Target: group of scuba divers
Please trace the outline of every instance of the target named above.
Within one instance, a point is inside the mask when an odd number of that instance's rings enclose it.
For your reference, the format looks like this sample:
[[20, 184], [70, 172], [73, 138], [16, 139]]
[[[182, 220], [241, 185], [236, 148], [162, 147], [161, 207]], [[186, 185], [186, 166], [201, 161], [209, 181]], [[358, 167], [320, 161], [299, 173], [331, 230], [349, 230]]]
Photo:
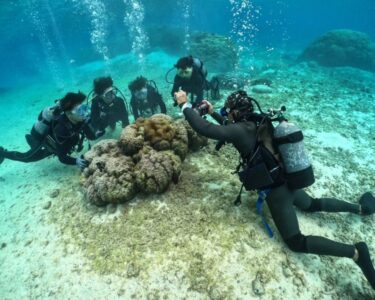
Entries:
[[[351, 258], [360, 268], [374, 290], [375, 288], [375, 271], [366, 242], [347, 244], [331, 240], [324, 237], [301, 234], [295, 208], [307, 212], [347, 212], [365, 216], [375, 214], [375, 198], [370, 191], [365, 193], [359, 198], [358, 204], [331, 198], [312, 198], [303, 189], [313, 184], [315, 180], [312, 167], [305, 152], [302, 132], [294, 124], [287, 121], [283, 114], [286, 109], [262, 111], [258, 102], [244, 91], [237, 91], [228, 96], [220, 112], [214, 110], [213, 105], [204, 98], [204, 92], [211, 89], [211, 96], [219, 96], [218, 84], [215, 80], [207, 81], [207, 71], [199, 59], [188, 56], [178, 60], [174, 67], [177, 71], [171, 92], [175, 105], [179, 106], [185, 118], [194, 130], [201, 135], [218, 141], [218, 149], [225, 143], [232, 144], [240, 154], [240, 163], [236, 171], [242, 184], [241, 190], [235, 204], [240, 204], [240, 198], [243, 188], [249, 191], [258, 191], [257, 210], [261, 213], [263, 200], [267, 202], [274, 223], [287, 246], [295, 252]], [[82, 169], [87, 168], [87, 161], [81, 156], [74, 158], [70, 155], [74, 150], [81, 151], [84, 138], [94, 140], [104, 135], [107, 127], [114, 129], [117, 122], [121, 122], [123, 128], [129, 124], [128, 109], [121, 93], [114, 85], [111, 77], [102, 77], [94, 80], [93, 96], [91, 100], [91, 112], [85, 95], [81, 93], [67, 93], [55, 106], [44, 109], [40, 114], [38, 120], [26, 138], [31, 150], [24, 153], [6, 150], [0, 146], [0, 163], [7, 159], [25, 162], [34, 162], [55, 154], [63, 164], [76, 165]], [[155, 84], [143, 77], [139, 77], [128, 85], [132, 95], [130, 103], [134, 117], [148, 117], [147, 113], [166, 113], [166, 106]], [[203, 115], [210, 115], [218, 124], [210, 123]], [[271, 237], [272, 230], [263, 217], [263, 221]]]

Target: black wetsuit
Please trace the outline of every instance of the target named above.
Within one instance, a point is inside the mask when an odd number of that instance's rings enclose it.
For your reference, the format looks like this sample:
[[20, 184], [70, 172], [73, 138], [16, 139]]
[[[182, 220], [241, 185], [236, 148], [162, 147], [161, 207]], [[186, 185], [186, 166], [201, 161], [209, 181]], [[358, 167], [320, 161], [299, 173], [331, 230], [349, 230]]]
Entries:
[[100, 130], [105, 130], [106, 127], [110, 126], [111, 128], [115, 128], [116, 122], [121, 121], [123, 129], [129, 124], [128, 113], [123, 99], [119, 97], [116, 97], [111, 104], [106, 104], [101, 97], [95, 97], [92, 101], [91, 109], [91, 113], [92, 123], [95, 129]]
[[138, 117], [149, 117], [149, 115], [146, 115], [148, 110], [149, 112], [150, 110], [151, 115], [157, 113], [158, 111], [158, 106], [160, 110], [159, 112], [165, 114], [167, 112], [165, 103], [164, 102], [161, 95], [157, 92], [155, 88], [149, 85], [147, 85], [147, 98], [145, 101], [140, 99], [136, 98], [134, 94], [132, 96], [130, 103], [133, 113], [135, 121]]
[[192, 75], [189, 79], [181, 77], [177, 75], [175, 75], [173, 88], [171, 92], [172, 97], [174, 98], [174, 94], [179, 91], [180, 88], [187, 93], [191, 94], [191, 101], [194, 107], [198, 105], [204, 98], [204, 91], [207, 87], [206, 79], [201, 69], [194, 65]]
[[70, 154], [74, 148], [76, 146], [81, 142], [82, 135], [91, 140], [95, 140], [95, 133], [89, 122], [82, 122], [75, 124], [69, 121], [69, 120], [65, 114], [63, 114], [52, 124], [53, 128], [42, 143], [36, 145], [26, 152], [9, 151], [3, 150], [2, 153], [3, 157], [7, 159], [23, 162], [33, 162], [41, 160], [52, 155], [56, 155], [61, 163], [69, 165], [76, 165], [76, 158], [71, 157]]
[[[335, 199], [330, 199], [326, 198], [316, 199], [309, 196], [302, 190], [290, 190], [285, 183], [280, 186], [272, 189], [266, 200], [275, 224], [283, 239], [290, 249], [297, 252], [312, 253], [322, 255], [328, 255], [351, 258], [354, 256], [355, 246], [332, 241], [326, 238], [317, 236], [306, 236], [301, 233], [294, 206], [308, 212], [322, 211], [331, 212], [346, 212], [359, 213], [359, 205], [346, 202]], [[251, 122], [240, 122], [224, 126], [212, 124], [200, 117], [194, 109], [190, 108], [185, 108], [184, 113], [187, 120], [194, 130], [198, 133], [209, 138], [232, 143], [239, 152], [243, 158], [248, 157], [253, 152], [255, 144], [256, 128], [255, 124]], [[216, 113], [212, 117], [221, 124], [223, 124], [223, 118]]]

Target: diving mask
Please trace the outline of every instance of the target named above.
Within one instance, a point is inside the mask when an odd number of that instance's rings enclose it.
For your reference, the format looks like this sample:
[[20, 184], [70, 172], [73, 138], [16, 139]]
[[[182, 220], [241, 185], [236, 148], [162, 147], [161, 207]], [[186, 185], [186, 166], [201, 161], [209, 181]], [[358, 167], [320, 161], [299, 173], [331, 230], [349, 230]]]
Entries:
[[223, 107], [220, 109], [220, 115], [224, 117], [227, 117], [229, 113], [229, 108]]
[[185, 69], [178, 69], [177, 72], [178, 76], [182, 77], [183, 78], [190, 78], [192, 74], [193, 70], [193, 68], [191, 67], [189, 67]]
[[134, 95], [137, 99], [142, 100], [146, 100], [147, 98], [148, 92], [146, 87], [142, 88], [142, 89], [135, 92]]
[[90, 109], [88, 105], [84, 104], [79, 104], [81, 105], [78, 105], [69, 112], [67, 112], [69, 117], [74, 121], [78, 122], [82, 122], [86, 120], [90, 115]]
[[115, 89], [112, 87], [109, 88], [104, 91], [104, 92], [102, 97], [105, 103], [108, 104], [112, 103], [116, 97]]

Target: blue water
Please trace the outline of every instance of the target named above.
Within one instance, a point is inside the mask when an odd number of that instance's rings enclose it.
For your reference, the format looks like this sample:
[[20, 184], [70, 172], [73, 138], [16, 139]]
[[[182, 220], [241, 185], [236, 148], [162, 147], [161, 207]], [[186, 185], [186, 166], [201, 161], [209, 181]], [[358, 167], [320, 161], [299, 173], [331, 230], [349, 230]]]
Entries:
[[[214, 33], [227, 38], [235, 45], [239, 60], [232, 69], [223, 72], [228, 56], [216, 61], [216, 57], [206, 52], [209, 77], [223, 75], [240, 80], [266, 79], [272, 82], [270, 93], [256, 93], [251, 85], [244, 86], [265, 107], [287, 106], [287, 117], [304, 129], [306, 146], [311, 153], [317, 181], [308, 192], [315, 197], [335, 197], [356, 203], [361, 192], [374, 191], [375, 150], [375, 0], [0, 0], [0, 147], [24, 152], [29, 149], [23, 136], [29, 132], [40, 111], [70, 91], [90, 94], [94, 78], [109, 74], [128, 101], [130, 96], [127, 84], [137, 76], [143, 75], [155, 81], [167, 105], [168, 113], [174, 117], [181, 116], [170, 95], [171, 85], [164, 79], [179, 57], [190, 54], [191, 37], [198, 33]], [[34, 163], [26, 164], [5, 160], [0, 167], [0, 299], [129, 299], [161, 299], [154, 295], [154, 288], [159, 286], [162, 299], [256, 299], [253, 282], [264, 268], [268, 286], [264, 299], [302, 298], [307, 299], [373, 299], [373, 292], [359, 270], [352, 262], [314, 256], [304, 256], [290, 252], [276, 231], [274, 240], [267, 239], [253, 205], [254, 195], [250, 195], [241, 208], [232, 208], [232, 201], [236, 197], [238, 180], [228, 165], [237, 163], [237, 157], [230, 151], [219, 154], [210, 150], [204, 150], [189, 157], [182, 175], [192, 190], [179, 186], [169, 194], [133, 201], [113, 218], [105, 209], [92, 211], [82, 197], [79, 170], [74, 166], [63, 166], [55, 157]], [[318, 234], [349, 243], [365, 240], [374, 255], [373, 216], [362, 220], [361, 216], [308, 214], [298, 213], [305, 234]], [[314, 40], [337, 28], [364, 33], [369, 39], [364, 48], [357, 49], [355, 44], [344, 44], [345, 51], [356, 49], [354, 58], [337, 67], [326, 66], [317, 60], [300, 60], [301, 54]], [[139, 278], [127, 277], [123, 268], [128, 262], [127, 252], [146, 265]], [[174, 245], [165, 252], [152, 247], [161, 243], [152, 234], [164, 231], [172, 238], [163, 245]], [[213, 104], [219, 109], [226, 98], [238, 85], [223, 86], [221, 99]], [[104, 137], [118, 139], [122, 129], [118, 128]], [[294, 276], [283, 274], [286, 263], [291, 265]], [[154, 214], [169, 212], [168, 218], [157, 217], [153, 228]], [[331, 61], [339, 61], [343, 56], [339, 49]], [[178, 210], [180, 198], [185, 200], [183, 210]], [[52, 210], [44, 209], [46, 201], [52, 202]], [[49, 195], [56, 189], [60, 194], [56, 199]], [[334, 46], [327, 42], [321, 54]], [[191, 237], [186, 235], [183, 226], [192, 230]], [[201, 227], [190, 226], [197, 219]], [[145, 224], [150, 226], [146, 235], [143, 231]], [[164, 273], [151, 273], [164, 267]], [[131, 241], [132, 234], [141, 241]], [[112, 230], [122, 238], [111, 236]], [[242, 241], [231, 241], [235, 235]], [[168, 270], [175, 273], [170, 280]], [[109, 227], [102, 230], [102, 221]], [[134, 247], [142, 253], [133, 254]], [[108, 265], [98, 263], [108, 259]], [[150, 232], [151, 240], [144, 241]]]
[[[0, 64], [0, 86], [2, 90], [15, 86], [24, 85], [42, 75], [47, 75], [51, 68], [45, 60], [53, 60], [55, 71], [62, 78], [73, 71], [68, 69], [90, 61], [103, 59], [95, 49], [96, 45], [89, 40], [93, 32], [92, 21], [102, 23], [99, 27], [106, 35], [103, 42], [109, 49], [109, 58], [131, 51], [131, 43], [126, 26], [123, 21], [127, 8], [123, 0], [109, 1], [96, 0], [91, 2], [91, 7], [87, 5], [90, 1], [77, 0], [55, 1], [38, 1], [29, 0], [25, 1], [1, 1], [0, 26], [1, 33], [0, 50], [2, 57]], [[144, 20], [140, 26], [147, 27], [164, 25], [174, 27], [188, 27], [189, 31], [213, 32], [231, 36], [233, 20], [242, 20], [251, 17], [249, 22], [254, 28], [254, 37], [248, 38], [247, 42], [254, 46], [301, 50], [307, 46], [311, 41], [329, 30], [347, 28], [367, 33], [375, 40], [375, 29], [374, 22], [375, 4], [372, 0], [302, 1], [261, 1], [243, 1], [251, 3], [251, 8], [234, 17], [231, 9], [231, 2], [222, 0], [196, 1], [189, 0], [159, 1], [140, 1], [144, 8]], [[104, 6], [104, 12], [99, 11], [98, 16], [93, 17], [98, 3]], [[186, 6], [188, 7], [188, 18], [183, 18], [183, 12]], [[74, 60], [75, 64], [70, 63]]]

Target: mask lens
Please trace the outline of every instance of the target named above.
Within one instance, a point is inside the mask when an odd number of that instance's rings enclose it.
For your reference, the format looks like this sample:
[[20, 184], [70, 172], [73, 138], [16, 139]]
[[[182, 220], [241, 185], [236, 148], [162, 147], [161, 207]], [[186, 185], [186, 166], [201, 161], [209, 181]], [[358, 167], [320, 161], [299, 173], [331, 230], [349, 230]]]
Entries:
[[222, 107], [220, 110], [220, 115], [224, 117], [228, 116], [228, 111], [226, 107]]
[[142, 89], [136, 92], [134, 93], [136, 94], [134, 94], [136, 98], [143, 100], [145, 100], [147, 97], [147, 88], [142, 88]]
[[111, 90], [107, 92], [103, 95], [103, 98], [106, 103], [110, 103], [115, 99], [116, 95], [114, 91], [112, 90]]
[[178, 71], [178, 75], [181, 77], [186, 78], [190, 76], [192, 72], [192, 69], [191, 68], [188, 68], [184, 69], [179, 69]]
[[72, 115], [76, 118], [80, 120], [84, 120], [89, 117], [90, 112], [89, 107], [89, 106], [85, 104], [80, 104], [82, 105], [79, 105], [72, 110]]

